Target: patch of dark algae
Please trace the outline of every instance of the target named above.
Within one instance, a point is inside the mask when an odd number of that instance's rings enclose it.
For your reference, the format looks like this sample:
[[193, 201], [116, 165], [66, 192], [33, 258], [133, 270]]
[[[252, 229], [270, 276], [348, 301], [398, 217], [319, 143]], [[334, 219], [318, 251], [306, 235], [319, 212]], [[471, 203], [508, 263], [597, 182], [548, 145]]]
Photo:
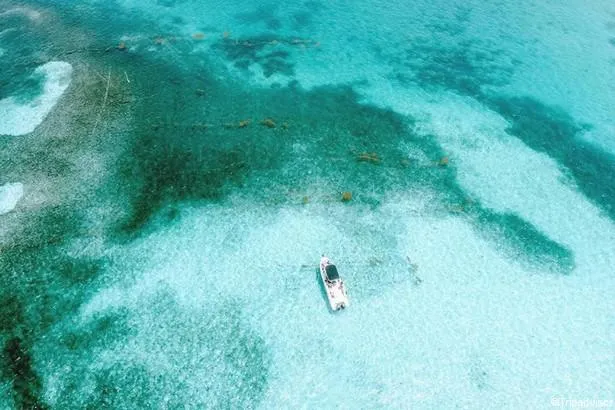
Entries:
[[[58, 359], [53, 349], [63, 338], [63, 325], [94, 292], [108, 262], [105, 258], [80, 255], [69, 251], [75, 240], [92, 241], [92, 230], [97, 231], [97, 219], [85, 221], [87, 215], [102, 206], [95, 185], [89, 185], [77, 164], [85, 157], [94, 161], [102, 157], [96, 150], [105, 151], [106, 145], [93, 140], [93, 124], [106, 86], [90, 80], [96, 73], [85, 74], [84, 61], [91, 57], [86, 50], [97, 46], [75, 26], [64, 26], [54, 11], [37, 4], [0, 1], [0, 10], [8, 10], [17, 7], [11, 18], [1, 22], [10, 25], [16, 19], [20, 24], [14, 32], [22, 37], [5, 39], [19, 42], [18, 46], [12, 47], [17, 67], [11, 67], [0, 75], [1, 93], [21, 91], [36, 92], [36, 87], [23, 83], [20, 69], [30, 75], [36, 67], [50, 60], [61, 59], [70, 62], [74, 67], [72, 83], [57, 106], [34, 132], [25, 136], [3, 139], [0, 143], [0, 180], [20, 180], [26, 185], [25, 206], [10, 214], [0, 216], [0, 343], [0, 384], [12, 387], [6, 390], [11, 397], [0, 397], [0, 405], [20, 409], [41, 409], [50, 407], [44, 396], [46, 364]], [[28, 16], [29, 11], [41, 12], [40, 19], [33, 23]], [[29, 200], [38, 193], [43, 200], [34, 205]], [[95, 95], [82, 94], [82, 87], [93, 85], [90, 89]], [[49, 355], [41, 355], [41, 347], [53, 352]], [[111, 89], [108, 102], [116, 100]], [[84, 52], [80, 54], [69, 52], [75, 48]], [[100, 69], [96, 63], [87, 69]]]
[[[171, 375], [161, 378], [137, 362], [121, 363], [100, 370], [92, 360], [133, 335], [126, 310], [112, 311], [81, 324], [74, 318], [80, 307], [101, 287], [109, 262], [104, 258], [75, 256], [73, 243], [92, 240], [92, 229], [111, 243], [121, 242], [127, 231], [139, 232], [153, 214], [166, 204], [175, 204], [185, 201], [215, 201], [223, 199], [229, 184], [239, 187], [249, 170], [271, 168], [278, 162], [277, 151], [269, 152], [223, 125], [249, 111], [246, 103], [241, 110], [231, 111], [233, 100], [218, 96], [228, 91], [203, 74], [195, 58], [177, 64], [116, 50], [117, 34], [135, 28], [135, 23], [119, 18], [119, 26], [109, 23], [106, 13], [101, 12], [77, 18], [84, 8], [62, 12], [66, 22], [75, 22], [86, 31], [89, 23], [96, 34], [86, 46], [70, 44], [47, 53], [67, 58], [76, 69], [76, 83], [80, 69], [98, 70], [101, 78], [91, 91], [74, 92], [83, 104], [73, 118], [66, 112], [69, 125], [59, 130], [47, 129], [48, 135], [62, 134], [56, 139], [38, 138], [40, 131], [25, 139], [11, 139], [0, 159], [0, 169], [7, 169], [15, 175], [41, 174], [51, 182], [50, 191], [60, 188], [63, 182], [82, 180], [69, 178], [79, 169], [72, 161], [84, 153], [82, 145], [92, 143], [85, 154], [104, 152], [111, 146], [105, 139], [113, 139], [120, 154], [116, 162], [118, 172], [77, 190], [79, 199], [69, 198], [67, 189], [51, 204], [16, 213], [16, 230], [0, 242], [0, 341], [3, 354], [0, 363], [1, 383], [12, 386], [12, 399], [0, 403], [17, 408], [48, 408], [45, 398], [56, 408], [134, 408], [134, 398], [146, 405], [164, 402], [163, 392], [182, 391], [182, 383]], [[268, 360], [262, 339], [234, 319], [238, 314], [219, 312], [225, 319], [207, 318], [220, 338], [211, 342], [212, 351], [221, 347], [230, 373], [219, 375], [225, 384], [219, 398], [221, 407], [251, 408], [259, 402], [267, 386]], [[130, 133], [125, 134], [107, 125], [114, 109], [131, 111]], [[60, 390], [65, 389], [67, 399], [45, 396], [48, 374], [58, 377]], [[135, 97], [117, 92], [124, 69], [129, 73]], [[89, 374], [94, 378], [95, 393], [78, 396], [67, 393], [88, 390]], [[278, 136], [261, 129], [255, 132], [257, 138], [273, 141]], [[7, 152], [19, 153], [21, 148], [26, 161], [11, 159]], [[227, 103], [222, 108], [207, 104], [218, 99]], [[110, 83], [106, 106], [101, 106], [101, 99]], [[111, 81], [106, 81], [105, 64], [110, 64]], [[184, 405], [180, 394], [171, 405], [178, 407]], [[178, 356], [185, 345], [179, 344], [174, 351]], [[114, 216], [109, 217], [103, 208], [108, 205]], [[245, 362], [255, 362], [247, 371], [243, 366]], [[56, 34], [62, 34], [61, 24], [56, 24]], [[43, 148], [47, 145], [54, 151], [52, 156]], [[181, 360], [188, 362], [191, 356], [182, 356]], [[61, 139], [65, 131], [71, 138]], [[105, 29], [95, 31], [97, 24]], [[92, 141], [98, 133], [101, 140]], [[35, 149], [27, 147], [34, 141]]]
[[494, 97], [484, 98], [486, 103], [510, 122], [507, 132], [519, 138], [532, 149], [547, 154], [563, 166], [574, 179], [579, 189], [583, 193], [607, 214], [611, 219], [615, 220], [615, 156], [584, 140], [582, 135], [589, 127], [574, 120], [570, 115], [560, 108], [547, 105], [533, 98], [527, 97], [522, 98], [500, 97]]
[[548, 237], [538, 230], [530, 223], [514, 214], [501, 214], [484, 210], [477, 210], [475, 217], [480, 230], [487, 235], [496, 237], [495, 243], [499, 243], [498, 238], [506, 238], [503, 251], [513, 258], [534, 265], [538, 265], [555, 273], [564, 274], [569, 274], [575, 266], [574, 256], [571, 250]]
[[0, 339], [3, 343], [3, 359], [0, 364], [2, 378], [13, 385], [13, 402], [17, 408], [47, 408], [41, 397], [42, 384], [32, 352], [33, 347], [41, 336], [47, 333], [58, 323], [76, 310], [89, 293], [87, 285], [102, 271], [103, 261], [68, 256], [64, 250], [66, 243], [78, 235], [79, 229], [77, 220], [70, 210], [65, 208], [51, 208], [39, 212], [17, 235], [0, 245]]
[[[393, 145], [386, 142], [389, 137], [398, 138], [406, 132], [405, 121], [387, 111], [361, 105], [356, 94], [348, 87], [328, 87], [308, 92], [297, 87], [270, 89], [251, 89], [231, 81], [214, 81], [201, 65], [187, 56], [181, 66], [157, 67], [149, 72], [146, 64], [141, 74], [147, 81], [140, 92], [156, 95], [137, 106], [134, 125], [134, 141], [121, 159], [116, 181], [109, 184], [120, 187], [120, 196], [127, 198], [127, 213], [120, 230], [130, 235], [137, 234], [160, 209], [184, 202], [220, 202], [232, 191], [248, 192], [256, 201], [265, 200], [263, 191], [273, 197], [287, 199], [289, 190], [301, 190], [306, 182], [305, 175], [319, 166], [343, 162], [337, 169], [341, 180], [351, 182], [356, 175], [363, 181], [371, 177], [384, 180], [384, 176], [372, 168], [362, 167], [363, 174], [351, 174], [360, 151], [374, 149], [383, 155], [399, 160], [400, 154]], [[294, 150], [298, 144], [305, 145], [311, 161], [302, 168]], [[258, 180], [268, 182], [258, 187]], [[271, 119], [268, 126], [263, 125], [266, 119]]]
[[20, 409], [47, 409], [46, 405], [40, 401], [41, 391], [41, 382], [38, 376], [33, 369], [32, 360], [27, 348], [24, 347], [21, 339], [16, 336], [6, 341], [2, 351], [4, 362], [2, 366], [3, 374], [5, 378], [12, 379], [14, 405]]
[[[412, 188], [427, 188], [438, 193], [441, 206], [464, 204], [468, 196], [458, 184], [454, 164], [438, 166], [437, 161], [446, 155], [433, 136], [415, 134], [412, 130], [413, 120], [399, 115], [390, 110], [363, 104], [351, 86], [326, 86], [308, 91], [296, 86], [284, 88], [252, 88], [230, 81], [216, 81], [200, 63], [186, 56], [179, 65], [157, 66], [151, 71], [143, 63], [143, 88], [138, 94], [145, 95], [156, 87], [155, 95], [137, 108], [134, 143], [123, 158], [117, 185], [124, 186], [129, 210], [119, 232], [132, 237], [148, 230], [148, 224], [156, 213], [166, 207], [171, 211], [166, 215], [172, 219], [178, 215], [177, 206], [187, 202], [222, 202], [229, 193], [242, 192], [253, 200], [269, 203], [292, 203], [290, 192], [299, 192], [319, 178], [336, 181], [332, 184], [353, 192], [353, 203], [377, 206], [389, 195]], [[574, 264], [570, 251], [541, 233], [529, 223], [513, 215], [501, 215], [474, 202], [464, 209], [479, 231], [491, 236], [497, 236], [522, 259], [527, 255], [528, 262], [558, 266], [557, 271], [569, 271]], [[432, 164], [413, 163], [399, 147], [420, 152], [434, 160]], [[304, 154], [296, 154], [299, 145]], [[272, 120], [265, 127], [263, 119]], [[194, 90], [206, 90], [205, 95]]]
[[[77, 370], [66, 374], [61, 384], [56, 407], [61, 408], [71, 407], [96, 409], [103, 408], [123, 409], [140, 408], [182, 408], [188, 405], [195, 408], [257, 408], [268, 386], [271, 361], [271, 354], [264, 340], [242, 319], [240, 309], [236, 307], [224, 307], [205, 312], [191, 309], [184, 310], [170, 291], [161, 284], [157, 292], [140, 300], [139, 306], [119, 312], [121, 327], [117, 326], [115, 316], [76, 332], [66, 346], [70, 349], [68, 364]], [[132, 329], [128, 343], [123, 332], [122, 328]], [[101, 343], [100, 338], [112, 338]], [[107, 354], [111, 349], [115, 355]]]
[[433, 39], [423, 39], [407, 50], [405, 55], [383, 56], [393, 65], [400, 68], [396, 78], [402, 82], [408, 81], [427, 89], [443, 89], [474, 98], [509, 121], [510, 125], [507, 132], [523, 141], [528, 147], [548, 155], [560, 164], [564, 171], [573, 178], [580, 191], [615, 221], [615, 156], [588, 141], [583, 135], [591, 126], [575, 119], [562, 108], [544, 103], [534, 97], [501, 95], [496, 92], [497, 87], [508, 84], [516, 66], [523, 63], [507, 57], [505, 50], [495, 49], [493, 45], [481, 43], [478, 39], [472, 41], [464, 40], [462, 35], [466, 22], [461, 21], [456, 33], [444, 37], [447, 41], [442, 41], [435, 32]]

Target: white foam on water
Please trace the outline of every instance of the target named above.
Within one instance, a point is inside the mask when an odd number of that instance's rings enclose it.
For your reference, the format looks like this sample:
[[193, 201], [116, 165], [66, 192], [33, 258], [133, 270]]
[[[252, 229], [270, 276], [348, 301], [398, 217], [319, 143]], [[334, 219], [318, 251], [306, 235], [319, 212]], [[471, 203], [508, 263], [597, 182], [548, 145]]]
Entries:
[[3, 115], [3, 119], [0, 123], [0, 135], [9, 135], [16, 136], [28, 134], [35, 130], [37, 126], [41, 124], [45, 118], [57, 103], [64, 92], [70, 84], [72, 72], [72, 66], [66, 62], [55, 61], [47, 63], [39, 67], [35, 71], [36, 74], [42, 74], [45, 78], [42, 94], [31, 101], [23, 104], [14, 97], [10, 97], [0, 100], [0, 111]]
[[12, 211], [16, 206], [23, 196], [24, 192], [22, 183], [16, 182], [18, 183], [7, 183], [1, 186], [0, 187], [0, 215], [2, 215]]

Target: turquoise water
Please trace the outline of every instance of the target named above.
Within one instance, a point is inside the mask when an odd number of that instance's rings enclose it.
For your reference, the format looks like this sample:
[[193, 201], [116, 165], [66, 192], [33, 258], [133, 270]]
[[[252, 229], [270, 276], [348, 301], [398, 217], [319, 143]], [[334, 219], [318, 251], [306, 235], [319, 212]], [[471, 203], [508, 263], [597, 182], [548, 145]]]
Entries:
[[[615, 370], [615, 139], [615, 7], [609, 2], [427, 2], [385, 5], [371, 0], [335, 3], [312, 1], [283, 3], [162, 1], [0, 2], [0, 408], [263, 408], [541, 408], [566, 405], [564, 400], [601, 400], [613, 407]], [[323, 252], [336, 262], [350, 292], [351, 307], [338, 314], [329, 313], [316, 268]]]

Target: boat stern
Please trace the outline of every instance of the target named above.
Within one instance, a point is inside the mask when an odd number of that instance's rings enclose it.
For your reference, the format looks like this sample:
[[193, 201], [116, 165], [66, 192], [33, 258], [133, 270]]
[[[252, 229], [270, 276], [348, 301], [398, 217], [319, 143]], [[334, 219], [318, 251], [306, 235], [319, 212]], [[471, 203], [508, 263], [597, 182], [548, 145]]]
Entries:
[[342, 281], [338, 281], [340, 282], [335, 283], [328, 287], [327, 291], [327, 295], [330, 303], [331, 309], [335, 311], [348, 307], [349, 303]]

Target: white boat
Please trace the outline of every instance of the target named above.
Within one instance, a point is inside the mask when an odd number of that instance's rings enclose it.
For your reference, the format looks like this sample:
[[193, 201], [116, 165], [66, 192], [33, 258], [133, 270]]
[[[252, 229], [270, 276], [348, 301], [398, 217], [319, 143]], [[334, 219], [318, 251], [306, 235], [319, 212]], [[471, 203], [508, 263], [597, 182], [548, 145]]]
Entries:
[[320, 272], [324, 287], [332, 310], [335, 311], [343, 309], [349, 305], [348, 297], [344, 283], [338, 272], [336, 267], [326, 256], [322, 256], [320, 263]]

